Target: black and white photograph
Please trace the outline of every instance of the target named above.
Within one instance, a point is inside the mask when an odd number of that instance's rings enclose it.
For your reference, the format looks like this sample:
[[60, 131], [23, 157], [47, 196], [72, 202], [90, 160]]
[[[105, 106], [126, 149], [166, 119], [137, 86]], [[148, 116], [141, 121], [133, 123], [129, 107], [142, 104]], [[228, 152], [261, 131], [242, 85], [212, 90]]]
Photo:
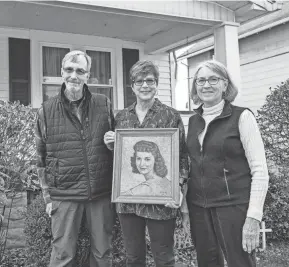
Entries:
[[289, 267], [289, 261], [289, 104], [289, 0], [214, 1], [210, 0], [14, 0], [0, 1], [0, 267], [242, 267]]

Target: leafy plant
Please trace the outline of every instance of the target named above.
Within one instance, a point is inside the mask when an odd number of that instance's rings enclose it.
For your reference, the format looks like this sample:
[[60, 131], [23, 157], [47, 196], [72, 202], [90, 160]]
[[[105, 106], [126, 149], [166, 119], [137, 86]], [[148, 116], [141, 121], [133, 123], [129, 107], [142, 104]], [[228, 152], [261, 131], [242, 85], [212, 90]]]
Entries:
[[273, 229], [272, 234], [268, 235], [268, 239], [283, 240], [289, 240], [289, 226], [288, 222], [289, 214], [289, 208], [287, 203], [289, 198], [289, 79], [285, 82], [273, 89], [270, 88], [271, 93], [266, 98], [265, 104], [262, 107], [258, 112], [258, 121], [264, 142], [269, 170], [270, 181], [269, 182], [269, 188], [264, 209], [264, 219], [266, 222], [267, 226]]
[[268, 159], [273, 162], [279, 166], [289, 166], [289, 99], [289, 79], [284, 83], [280, 83], [282, 84], [277, 86], [274, 89], [270, 88], [270, 94], [266, 98], [265, 104], [261, 108], [258, 112], [258, 118], [259, 126], [261, 131], [265, 146]]
[[[36, 173], [35, 159], [36, 153], [33, 128], [34, 129], [35, 118], [36, 114], [31, 107], [22, 105], [19, 102], [11, 103], [1, 101], [0, 106], [0, 184], [0, 190], [5, 191], [19, 190], [20, 191], [27, 188], [36, 189], [40, 188]], [[2, 201], [4, 201], [2, 196]]]
[[[22, 191], [28, 188], [34, 190], [39, 188], [39, 184], [36, 173], [35, 159], [36, 151], [34, 140], [34, 135], [33, 128], [35, 120], [35, 113], [30, 106], [21, 105], [19, 102], [11, 103], [0, 101], [0, 184], [0, 256], [4, 252], [6, 244], [7, 234], [12, 206], [13, 198], [16, 191]], [[11, 205], [7, 206], [7, 195], [9, 195], [12, 200]], [[8, 218], [4, 218], [4, 209], [8, 210]], [[4, 225], [4, 219], [5, 221], [5, 228]]]

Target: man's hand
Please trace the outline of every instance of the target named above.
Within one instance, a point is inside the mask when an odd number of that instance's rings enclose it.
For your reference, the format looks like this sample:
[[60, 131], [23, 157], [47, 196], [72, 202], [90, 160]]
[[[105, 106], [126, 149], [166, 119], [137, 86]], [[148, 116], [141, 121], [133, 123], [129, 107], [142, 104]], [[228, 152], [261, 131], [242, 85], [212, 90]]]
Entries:
[[115, 137], [115, 133], [113, 131], [109, 131], [105, 133], [104, 138], [104, 142], [107, 147], [109, 150], [113, 150], [114, 148]]
[[46, 213], [47, 213], [49, 217], [51, 217], [52, 207], [52, 203], [48, 203], [46, 206]]
[[104, 138], [104, 143], [107, 145], [115, 142], [115, 132], [111, 131], [109, 131], [105, 133]]
[[253, 218], [247, 217], [244, 224], [243, 228], [242, 237], [242, 242], [243, 250], [249, 253], [250, 253], [258, 247], [259, 247], [259, 238], [260, 226], [260, 222], [257, 220]]

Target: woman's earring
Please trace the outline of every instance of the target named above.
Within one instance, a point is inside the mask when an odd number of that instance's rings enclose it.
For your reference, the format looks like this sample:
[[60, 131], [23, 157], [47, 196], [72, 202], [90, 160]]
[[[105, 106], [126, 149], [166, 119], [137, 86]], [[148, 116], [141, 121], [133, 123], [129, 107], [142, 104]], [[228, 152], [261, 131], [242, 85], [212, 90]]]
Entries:
[[158, 90], [156, 90], [155, 96], [158, 96]]

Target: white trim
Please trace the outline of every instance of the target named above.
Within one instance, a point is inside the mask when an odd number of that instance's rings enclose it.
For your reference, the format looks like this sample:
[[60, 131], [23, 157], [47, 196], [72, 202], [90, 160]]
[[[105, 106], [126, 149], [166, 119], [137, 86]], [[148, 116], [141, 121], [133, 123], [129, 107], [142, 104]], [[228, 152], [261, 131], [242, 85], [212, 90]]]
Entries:
[[[67, 44], [62, 44], [46, 42], [39, 42], [39, 60], [40, 68], [39, 66], [40, 73], [39, 77], [40, 77], [39, 83], [40, 81], [39, 87], [41, 92], [40, 93], [41, 100], [43, 103], [43, 85], [61, 85], [61, 81], [59, 84], [56, 80], [52, 79], [51, 81], [44, 81], [43, 70], [43, 47], [63, 48], [69, 49], [71, 52], [72, 48], [72, 45]], [[61, 73], [60, 72], [60, 77], [55, 77], [58, 81], [58, 79], [62, 81]]]
[[[79, 3], [68, 0], [61, 1], [56, 1], [55, 3], [43, 2], [39, 1], [35, 2], [28, 2], [31, 4], [56, 7], [79, 10], [83, 11], [98, 12], [112, 14], [124, 15], [128, 16], [144, 18], [155, 19], [167, 21], [171, 21], [178, 22], [204, 25], [212, 26], [217, 22], [221, 22], [220, 18], [214, 14], [214, 18], [204, 18], [204, 16], [197, 17], [183, 16], [182, 14], [178, 14], [166, 13], [161, 12], [152, 10], [130, 9], [127, 5], [124, 9], [117, 6], [105, 5], [94, 5], [87, 3]], [[235, 22], [235, 15], [233, 11], [223, 6], [218, 6], [225, 11], [228, 18], [232, 16]], [[207, 6], [211, 5], [215, 6], [215, 3], [210, 3], [206, 1]], [[75, 6], [68, 6], [69, 4]], [[215, 12], [219, 14], [222, 12]], [[21, 0], [25, 3], [26, 1]], [[94, 0], [96, 3], [98, 2]], [[195, 2], [198, 3], [198, 1]]]
[[116, 96], [117, 96], [116, 88], [119, 88], [116, 86], [117, 80], [117, 78], [116, 67], [113, 66], [116, 66], [116, 49], [104, 47], [92, 46], [83, 46], [83, 48], [86, 52], [87, 50], [91, 51], [110, 52], [110, 56], [111, 72], [111, 84], [88, 84], [88, 86], [101, 87], [111, 87], [113, 91], [112, 90], [113, 98], [113, 108], [117, 108], [118, 104]]
[[182, 40], [166, 46], [158, 49], [156, 50], [152, 48], [148, 47], [153, 45], [150, 44], [152, 38], [156, 38], [156, 36], [153, 37], [146, 42], [145, 46], [145, 50], [147, 53], [154, 54], [158, 54], [168, 52], [171, 50], [174, 50], [179, 49], [186, 46], [191, 43], [195, 41], [199, 41], [200, 40], [208, 37], [212, 35], [213, 33], [213, 28], [210, 29], [201, 33]]
[[[276, 21], [268, 24], [264, 26], [259, 27], [253, 30], [250, 30], [244, 33], [238, 35], [238, 38], [239, 40], [250, 36], [256, 34], [257, 34], [263, 31], [268, 30], [275, 27], [285, 23], [289, 22], [289, 17]], [[184, 58], [190, 58], [202, 53], [206, 52], [210, 50], [214, 49], [214, 45], [211, 45], [196, 51], [192, 53], [190, 53], [179, 58], [177, 59], [180, 60]], [[208, 37], [213, 39], [213, 37], [212, 36]], [[180, 48], [179, 46], [178, 49]]]
[[251, 30], [245, 33], [239, 35], [239, 39], [245, 38], [252, 35], [269, 29], [280, 25], [280, 24], [284, 24], [288, 22], [289, 22], [289, 17], [285, 18], [284, 18], [280, 20], [274, 22], [261, 27], [259, 27], [253, 30]]
[[2, 36], [14, 38], [30, 39], [30, 30], [26, 29], [21, 29], [6, 27], [0, 27], [0, 36]]

